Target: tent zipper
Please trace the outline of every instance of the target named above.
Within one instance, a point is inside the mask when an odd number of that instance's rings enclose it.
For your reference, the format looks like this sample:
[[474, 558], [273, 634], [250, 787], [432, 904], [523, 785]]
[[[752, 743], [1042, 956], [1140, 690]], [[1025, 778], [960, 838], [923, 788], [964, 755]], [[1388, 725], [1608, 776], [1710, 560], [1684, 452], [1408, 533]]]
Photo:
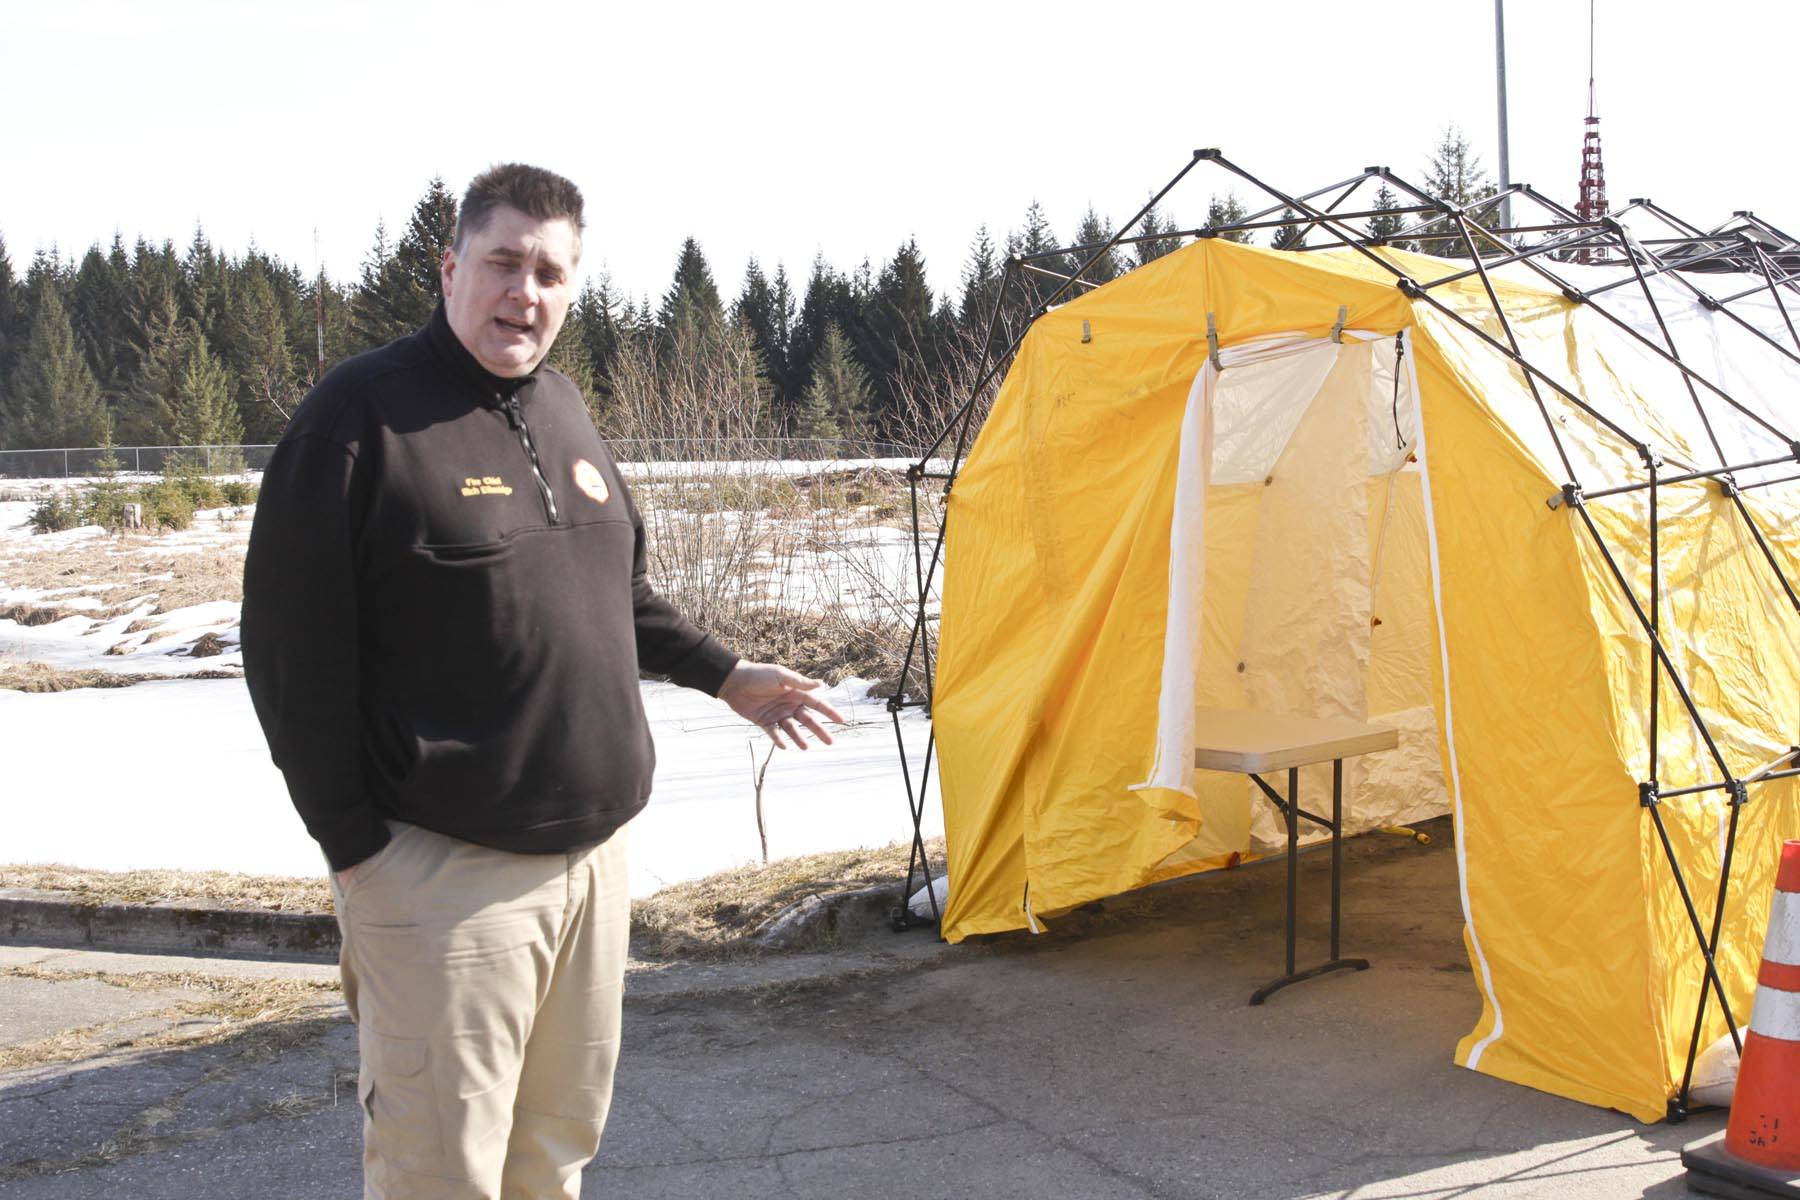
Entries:
[[507, 396], [496, 392], [495, 399], [503, 405], [508, 422], [518, 435], [521, 444], [530, 462], [532, 473], [545, 505], [548, 520], [551, 525], [559, 524], [558, 511], [552, 491], [542, 471], [538, 455], [516, 394]]

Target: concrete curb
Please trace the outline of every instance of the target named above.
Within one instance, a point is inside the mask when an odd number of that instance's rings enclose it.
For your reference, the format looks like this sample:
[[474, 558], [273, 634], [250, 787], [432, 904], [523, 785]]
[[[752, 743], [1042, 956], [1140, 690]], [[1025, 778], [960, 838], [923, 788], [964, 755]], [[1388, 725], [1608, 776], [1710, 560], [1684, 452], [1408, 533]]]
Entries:
[[[58, 891], [0, 888], [0, 944], [255, 959], [337, 963], [340, 945], [339, 927], [331, 914], [159, 904], [84, 903]], [[809, 895], [775, 915], [750, 936], [771, 949], [798, 949], [830, 937], [871, 931], [888, 926], [898, 905], [898, 890], [890, 884], [852, 891]]]
[[339, 930], [332, 914], [283, 912], [274, 910], [211, 908], [171, 904], [82, 903], [58, 892], [23, 889], [0, 889], [0, 944], [21, 945], [336, 963], [339, 947]]

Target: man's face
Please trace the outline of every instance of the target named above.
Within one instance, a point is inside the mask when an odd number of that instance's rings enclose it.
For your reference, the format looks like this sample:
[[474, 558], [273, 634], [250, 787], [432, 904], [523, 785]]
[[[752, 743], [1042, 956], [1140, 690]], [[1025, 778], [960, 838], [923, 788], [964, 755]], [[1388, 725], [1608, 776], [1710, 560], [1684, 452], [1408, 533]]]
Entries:
[[573, 273], [580, 254], [577, 233], [567, 219], [540, 221], [511, 206], [500, 206], [491, 212], [486, 227], [471, 235], [460, 252], [454, 246], [445, 252], [440, 274], [449, 324], [460, 341], [486, 370], [499, 377], [514, 378], [529, 374], [548, 353], [560, 329], [573, 296]]

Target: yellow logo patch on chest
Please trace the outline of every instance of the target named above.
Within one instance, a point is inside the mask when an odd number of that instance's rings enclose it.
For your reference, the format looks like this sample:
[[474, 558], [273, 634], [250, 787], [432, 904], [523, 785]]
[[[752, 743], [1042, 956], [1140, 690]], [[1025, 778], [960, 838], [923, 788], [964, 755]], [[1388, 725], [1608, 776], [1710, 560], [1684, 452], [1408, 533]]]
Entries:
[[610, 492], [604, 477], [597, 467], [585, 459], [578, 459], [573, 466], [573, 479], [577, 487], [592, 500], [599, 504], [605, 504], [609, 498]]
[[464, 497], [488, 495], [510, 496], [513, 491], [512, 487], [505, 484], [502, 478], [496, 475], [479, 477], [465, 477], [459, 492]]

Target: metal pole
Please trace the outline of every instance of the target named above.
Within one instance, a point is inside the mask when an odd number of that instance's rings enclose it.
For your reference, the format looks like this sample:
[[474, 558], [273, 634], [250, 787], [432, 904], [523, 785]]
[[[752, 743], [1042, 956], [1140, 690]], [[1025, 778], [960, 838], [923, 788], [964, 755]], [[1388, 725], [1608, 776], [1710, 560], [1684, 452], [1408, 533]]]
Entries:
[[[1495, 0], [1495, 30], [1500, 188], [1505, 189], [1512, 185], [1510, 166], [1504, 30], [1504, 0]], [[1510, 196], [1501, 201], [1501, 225], [1511, 226]]]
[[1287, 836], [1286, 923], [1286, 975], [1294, 976], [1296, 969], [1297, 852], [1298, 830], [1298, 768], [1290, 768], [1288, 773]]
[[1339, 758], [1333, 761], [1332, 857], [1330, 949], [1330, 960], [1335, 963], [1340, 957], [1341, 860], [1342, 826], [1343, 759]]

